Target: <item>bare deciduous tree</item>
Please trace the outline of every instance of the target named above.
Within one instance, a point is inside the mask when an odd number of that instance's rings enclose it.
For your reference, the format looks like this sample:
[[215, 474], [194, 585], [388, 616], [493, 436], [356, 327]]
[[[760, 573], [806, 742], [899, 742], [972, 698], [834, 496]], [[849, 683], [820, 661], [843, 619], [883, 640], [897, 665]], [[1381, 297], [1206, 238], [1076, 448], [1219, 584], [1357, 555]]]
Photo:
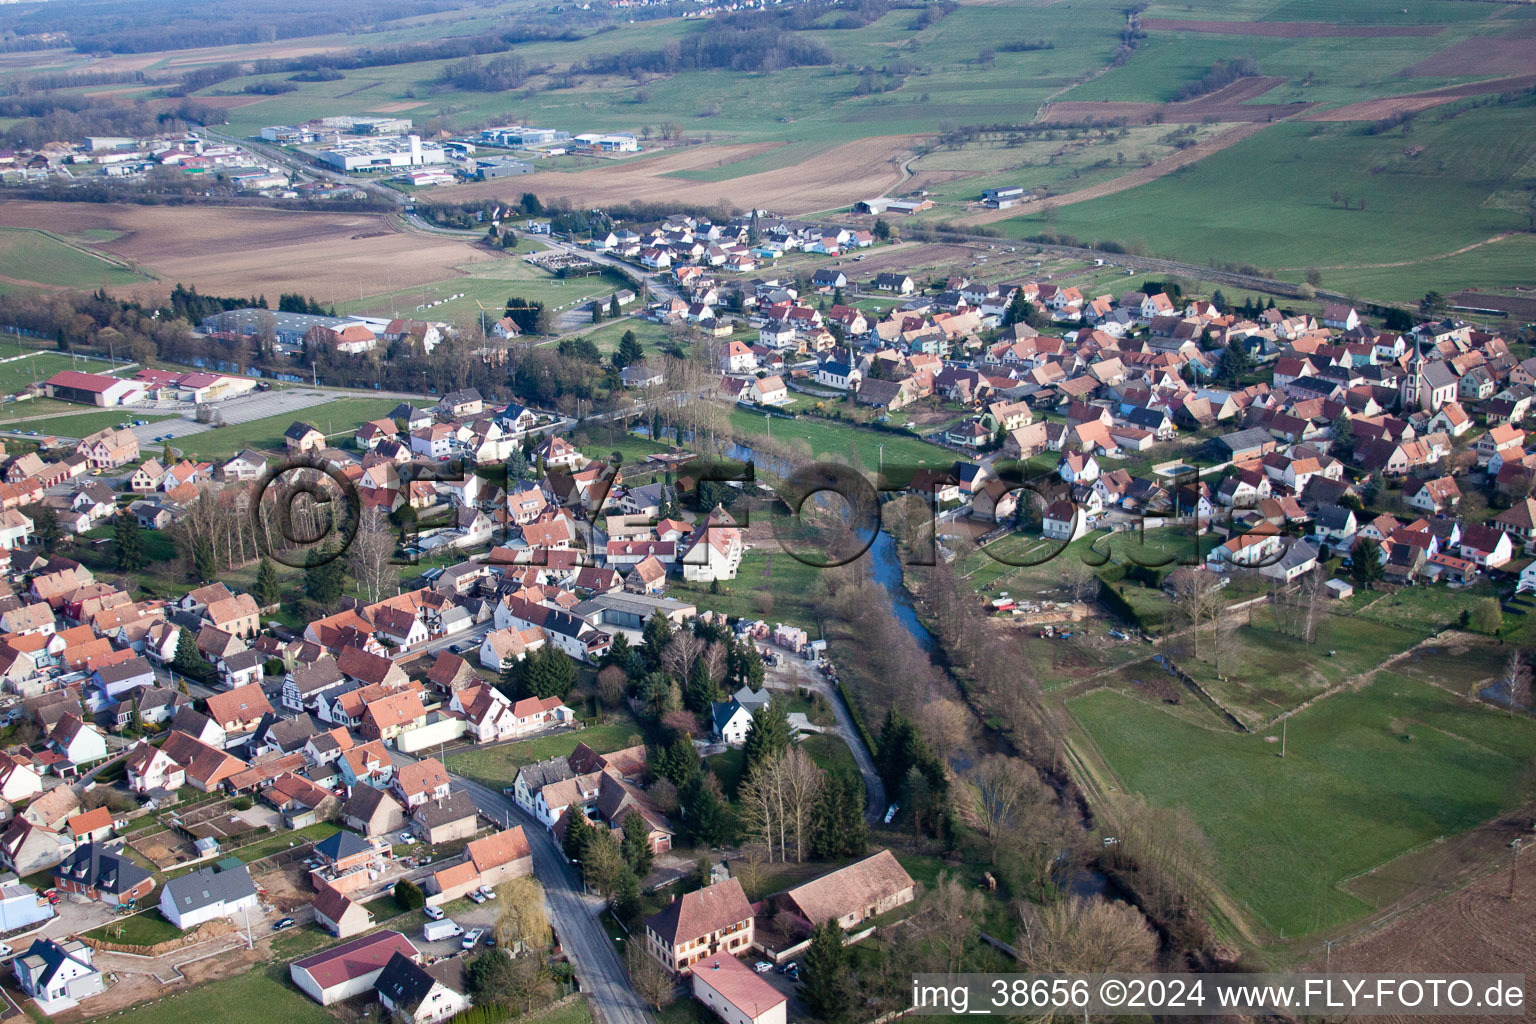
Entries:
[[952, 753], [964, 746], [968, 736], [970, 720], [965, 708], [958, 702], [947, 698], [938, 698], [923, 705], [918, 712], [917, 719], [924, 737], [935, 754], [947, 763]]
[[1073, 601], [1085, 601], [1097, 593], [1099, 580], [1093, 568], [1076, 558], [1070, 558], [1063, 570], [1063, 581]]
[[704, 642], [689, 629], [678, 630], [672, 640], [662, 652], [661, 661], [662, 668], [676, 680], [686, 680], [695, 660], [704, 649]]
[[1018, 907], [1021, 925], [1016, 942], [1021, 963], [1029, 972], [1052, 973], [1133, 973], [1147, 970], [1157, 949], [1156, 937], [1139, 911], [1124, 903], [1097, 898], [1074, 897], [1044, 906], [1021, 902]]
[[361, 594], [368, 603], [376, 603], [384, 597], [386, 586], [392, 584], [398, 587], [398, 578], [391, 560], [397, 541], [383, 508], [371, 507], [363, 510], [358, 531], [349, 550], [350, 570]]
[[1174, 593], [1174, 607], [1179, 623], [1187, 628], [1192, 641], [1194, 658], [1201, 659], [1201, 637], [1219, 616], [1224, 603], [1219, 587], [1220, 581], [1216, 574], [1202, 567], [1177, 569], [1170, 577]]
[[625, 953], [625, 962], [636, 993], [648, 1004], [658, 1011], [673, 1001], [676, 993], [676, 984], [670, 972], [656, 959], [647, 952], [643, 943], [630, 943]]
[[1508, 680], [1509, 694], [1508, 710], [1512, 718], [1518, 708], [1530, 707], [1531, 700], [1531, 674], [1530, 667], [1527, 663], [1523, 649], [1516, 647], [1510, 654], [1506, 664], [1505, 674]]
[[824, 784], [824, 772], [799, 746], [791, 746], [782, 757], [778, 774], [787, 831], [795, 846], [795, 860], [802, 863], [810, 831], [812, 814]]
[[962, 964], [967, 949], [976, 936], [983, 909], [981, 893], [943, 871], [923, 901], [925, 933], [937, 950], [943, 952], [949, 973], [954, 973]]
[[1034, 769], [1026, 763], [1001, 754], [989, 754], [981, 759], [967, 777], [974, 791], [974, 809], [983, 832], [987, 835], [991, 849], [991, 862], [996, 864], [1000, 849], [1019, 826], [1030, 778], [1035, 776]]

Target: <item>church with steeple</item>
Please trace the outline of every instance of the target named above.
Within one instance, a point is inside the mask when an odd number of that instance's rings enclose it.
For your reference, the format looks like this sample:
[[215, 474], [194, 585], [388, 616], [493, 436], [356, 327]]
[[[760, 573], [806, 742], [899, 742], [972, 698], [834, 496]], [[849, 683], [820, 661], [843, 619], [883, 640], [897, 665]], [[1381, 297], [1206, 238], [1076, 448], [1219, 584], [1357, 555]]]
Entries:
[[1424, 411], [1432, 414], [1457, 397], [1458, 379], [1454, 371], [1442, 359], [1426, 360], [1423, 355], [1421, 344], [1416, 341], [1399, 390], [1401, 413], [1406, 416], [1416, 411]]

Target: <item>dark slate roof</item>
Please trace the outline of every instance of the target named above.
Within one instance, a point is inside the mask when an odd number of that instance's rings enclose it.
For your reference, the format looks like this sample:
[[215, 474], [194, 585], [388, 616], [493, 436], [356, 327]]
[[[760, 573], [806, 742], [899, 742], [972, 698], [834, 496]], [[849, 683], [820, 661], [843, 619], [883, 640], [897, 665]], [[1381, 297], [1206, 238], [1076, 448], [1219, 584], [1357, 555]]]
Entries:
[[529, 790], [535, 792], [547, 785], [575, 777], [575, 773], [566, 757], [559, 756], [523, 766], [518, 773], [524, 780]]
[[357, 854], [372, 851], [372, 846], [354, 833], [347, 831], [340, 831], [315, 845], [316, 852], [331, 861], [337, 861]]
[[424, 1000], [437, 980], [424, 968], [399, 952], [395, 952], [378, 976], [375, 987], [379, 995], [387, 997], [395, 1008], [410, 1013]]
[[104, 850], [99, 844], [92, 842], [79, 847], [54, 869], [54, 876], [59, 879], [90, 887], [105, 893], [118, 894], [129, 891], [135, 886], [153, 877], [150, 873], [126, 858]]
[[230, 868], [216, 872], [209, 868], [204, 868], [190, 874], [168, 881], [164, 891], [170, 895], [173, 903], [181, 913], [223, 903], [233, 902], [254, 894], [255, 888], [247, 868], [242, 864], [239, 868]]
[[413, 813], [413, 819], [430, 828], [455, 822], [477, 815], [478, 810], [469, 794], [463, 791], [449, 793], [448, 798], [429, 801], [416, 808]]

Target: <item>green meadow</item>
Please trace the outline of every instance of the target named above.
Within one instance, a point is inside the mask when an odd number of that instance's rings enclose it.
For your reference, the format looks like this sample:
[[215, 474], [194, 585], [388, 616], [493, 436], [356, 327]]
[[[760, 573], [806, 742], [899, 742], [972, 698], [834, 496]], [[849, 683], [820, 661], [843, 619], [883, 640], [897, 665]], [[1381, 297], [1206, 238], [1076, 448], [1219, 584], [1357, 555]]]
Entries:
[[0, 228], [0, 292], [35, 287], [90, 289], [137, 284], [154, 279], [123, 266], [117, 261], [78, 247], [58, 237], [39, 230], [16, 228]]
[[1518, 784], [1527, 769], [1536, 723], [1454, 697], [1429, 683], [1384, 672], [1368, 687], [1335, 695], [1290, 718], [1286, 728], [1286, 758], [1280, 759], [1276, 727], [1259, 736], [1200, 726], [1163, 710], [1160, 705], [1106, 689], [1068, 700], [1067, 707], [1124, 788], [1157, 804], [1187, 807], [1212, 844], [1223, 884], [1274, 938], [1293, 938], [1346, 924], [1375, 908], [1338, 888], [1341, 881], [1386, 862], [1422, 844], [1463, 831], [1520, 802]]
[[[1337, 267], [1358, 268], [1343, 272], [1341, 283], [1379, 263], [1411, 262], [1417, 269], [1400, 282], [1392, 274], [1370, 280], [1402, 299], [1424, 294], [1418, 283], [1435, 278], [1429, 259], [1529, 226], [1529, 211], [1507, 208], [1536, 177], [1536, 104], [1529, 99], [1512, 105], [1474, 110], [1446, 122], [1430, 118], [1404, 138], [1399, 129], [1382, 135], [1367, 135], [1359, 124], [1281, 123], [1176, 173], [1133, 190], [1008, 221], [1003, 225], [1010, 234], [1024, 238], [1045, 231], [1090, 240], [1118, 240], [1156, 254], [1209, 264], [1237, 258], [1299, 281], [1308, 267], [1320, 267], [1325, 288]], [[1518, 259], [1496, 251], [1477, 259], [1499, 259], [1503, 281], [1515, 276]]]

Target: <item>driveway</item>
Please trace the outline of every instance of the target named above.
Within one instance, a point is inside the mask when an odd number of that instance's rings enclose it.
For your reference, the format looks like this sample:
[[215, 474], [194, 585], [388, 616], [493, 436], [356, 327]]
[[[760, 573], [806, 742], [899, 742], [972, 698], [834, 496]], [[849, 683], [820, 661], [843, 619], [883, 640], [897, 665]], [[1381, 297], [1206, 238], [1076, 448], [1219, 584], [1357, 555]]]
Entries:
[[866, 746], [838, 689], [816, 670], [815, 666], [787, 649], [767, 641], [756, 641], [756, 646], [777, 655], [778, 665], [765, 665], [764, 684], [766, 688], [794, 693], [800, 687], [807, 688], [825, 698], [835, 712], [836, 724], [831, 727], [811, 727], [805, 731], [836, 735], [843, 740], [853, 754], [866, 788], [867, 801], [866, 818], [873, 825], [882, 819], [888, 805], [883, 783], [876, 769], [871, 752]]
[[[606, 905], [601, 899], [583, 894], [575, 870], [563, 858], [552, 835], [531, 816], [525, 814], [510, 797], [464, 777], [451, 775], [453, 790], [467, 792], [482, 814], [506, 827], [521, 823], [533, 853], [534, 875], [544, 888], [550, 919], [562, 946], [580, 976], [582, 986], [604, 1024], [652, 1024], [653, 1019], [630, 985], [627, 973], [598, 916]], [[405, 765], [417, 759], [392, 749], [391, 757], [396, 765]]]

